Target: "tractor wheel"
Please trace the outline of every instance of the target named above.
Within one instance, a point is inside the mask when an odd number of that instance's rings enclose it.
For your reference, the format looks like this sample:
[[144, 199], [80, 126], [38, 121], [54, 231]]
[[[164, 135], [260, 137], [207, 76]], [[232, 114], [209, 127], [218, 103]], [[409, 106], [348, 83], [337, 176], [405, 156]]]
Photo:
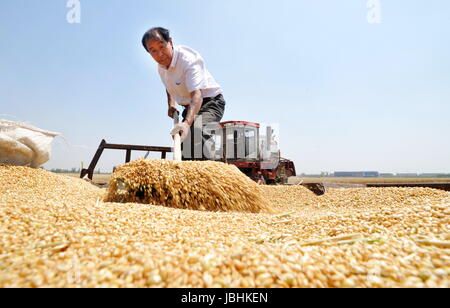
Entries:
[[275, 183], [281, 184], [283, 185], [288, 183], [288, 178], [285, 167], [283, 166], [279, 166], [279, 168], [277, 170], [277, 176], [275, 181], [277, 182]]

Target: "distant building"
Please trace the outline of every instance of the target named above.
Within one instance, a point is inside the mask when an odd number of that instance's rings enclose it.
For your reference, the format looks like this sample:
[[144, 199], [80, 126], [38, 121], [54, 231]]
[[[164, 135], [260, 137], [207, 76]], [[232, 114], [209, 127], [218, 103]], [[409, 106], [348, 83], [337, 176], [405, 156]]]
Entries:
[[379, 177], [379, 172], [377, 171], [337, 171], [339, 172], [334, 172], [334, 177]]
[[383, 177], [392, 177], [396, 176], [392, 173], [380, 173], [380, 175], [378, 176]]
[[418, 174], [416, 173], [397, 173], [396, 176], [399, 177], [418, 177]]

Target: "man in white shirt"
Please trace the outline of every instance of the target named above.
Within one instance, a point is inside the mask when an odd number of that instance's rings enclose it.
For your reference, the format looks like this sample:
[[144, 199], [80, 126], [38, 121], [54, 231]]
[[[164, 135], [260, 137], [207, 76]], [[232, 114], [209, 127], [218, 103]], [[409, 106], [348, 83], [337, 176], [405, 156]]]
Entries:
[[169, 30], [159, 27], [151, 29], [144, 34], [142, 41], [144, 47], [159, 65], [158, 70], [162, 81], [165, 86], [168, 100], [168, 116], [172, 118], [178, 104], [184, 107], [183, 115], [183, 121], [177, 125], [171, 132], [171, 136], [180, 133], [183, 144], [183, 160], [198, 159], [212, 159], [213, 153], [209, 152], [210, 147], [204, 146], [212, 137], [209, 129], [205, 129], [206, 124], [210, 128], [212, 123], [219, 123], [223, 116], [225, 104], [221, 88], [216, 82], [205, 66], [204, 61], [200, 54], [187, 46], [175, 46], [170, 36]]

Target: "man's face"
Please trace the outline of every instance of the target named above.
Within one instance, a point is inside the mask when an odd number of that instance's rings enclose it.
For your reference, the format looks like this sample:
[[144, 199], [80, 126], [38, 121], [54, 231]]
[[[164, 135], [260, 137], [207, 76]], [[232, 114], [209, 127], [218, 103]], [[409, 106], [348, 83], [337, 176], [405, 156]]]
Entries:
[[146, 46], [148, 51], [156, 62], [162, 66], [167, 67], [167, 69], [170, 65], [172, 61], [173, 53], [173, 45], [171, 40], [167, 42], [163, 40], [151, 40], [147, 41]]

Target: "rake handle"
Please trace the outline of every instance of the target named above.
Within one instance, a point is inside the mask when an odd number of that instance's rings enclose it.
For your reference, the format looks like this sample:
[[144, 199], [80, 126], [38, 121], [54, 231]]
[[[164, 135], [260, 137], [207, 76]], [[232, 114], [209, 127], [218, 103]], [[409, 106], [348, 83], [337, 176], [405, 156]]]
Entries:
[[[180, 134], [176, 134], [173, 139], [174, 139], [174, 155], [173, 160], [181, 162], [182, 161], [181, 148], [181, 138]], [[173, 115], [174, 125], [174, 126], [178, 124], [179, 122], [179, 112], [176, 110]]]
[[182, 161], [181, 148], [181, 138], [180, 134], [176, 134], [174, 137], [174, 161], [178, 161], [180, 162]]

